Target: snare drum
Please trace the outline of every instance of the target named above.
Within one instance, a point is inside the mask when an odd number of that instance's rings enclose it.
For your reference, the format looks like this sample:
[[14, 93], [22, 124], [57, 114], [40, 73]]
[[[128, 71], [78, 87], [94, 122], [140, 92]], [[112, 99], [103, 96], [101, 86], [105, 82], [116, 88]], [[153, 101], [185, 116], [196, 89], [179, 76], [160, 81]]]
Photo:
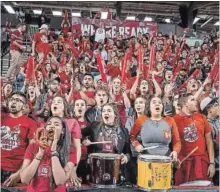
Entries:
[[91, 169], [90, 178], [90, 182], [91, 184], [96, 186], [97, 187], [103, 187], [106, 185], [108, 185], [108, 187], [115, 187], [118, 183], [119, 185], [119, 176], [120, 164], [121, 156], [117, 154], [103, 153], [94, 153], [89, 155], [89, 160]]
[[171, 166], [171, 158], [170, 158], [166, 156], [148, 155], [139, 155], [138, 158], [138, 181], [137, 183], [138, 187], [145, 191], [158, 190], [165, 190], [165, 191], [171, 188], [172, 169]]

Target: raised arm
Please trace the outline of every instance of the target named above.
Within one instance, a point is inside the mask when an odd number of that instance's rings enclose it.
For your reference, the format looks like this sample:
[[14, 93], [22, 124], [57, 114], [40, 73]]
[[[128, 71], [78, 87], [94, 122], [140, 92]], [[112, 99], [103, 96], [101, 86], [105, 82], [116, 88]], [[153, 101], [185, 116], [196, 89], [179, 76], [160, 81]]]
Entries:
[[212, 81], [211, 80], [209, 77], [209, 75], [205, 80], [203, 84], [202, 85], [195, 94], [194, 97], [197, 101], [201, 95], [203, 91], [205, 86]]
[[137, 69], [137, 74], [136, 79], [131, 89], [130, 90], [130, 96], [131, 98], [135, 98], [136, 96], [136, 92], [138, 85], [141, 72], [138, 70]]
[[153, 71], [152, 76], [152, 81], [155, 88], [155, 94], [156, 96], [160, 96], [162, 93], [162, 91], [159, 85], [155, 79], [155, 74]]
[[[44, 154], [44, 150], [40, 148], [39, 149], [39, 150], [35, 157], [32, 157], [33, 158], [32, 162], [30, 158], [24, 158], [23, 164], [20, 172], [21, 182], [25, 184], [29, 184], [30, 182], [34, 177], [37, 171], [42, 159]], [[25, 156], [26, 156], [28, 152], [28, 154], [31, 155], [30, 145], [27, 149]], [[33, 152], [32, 155], [33, 156]]]

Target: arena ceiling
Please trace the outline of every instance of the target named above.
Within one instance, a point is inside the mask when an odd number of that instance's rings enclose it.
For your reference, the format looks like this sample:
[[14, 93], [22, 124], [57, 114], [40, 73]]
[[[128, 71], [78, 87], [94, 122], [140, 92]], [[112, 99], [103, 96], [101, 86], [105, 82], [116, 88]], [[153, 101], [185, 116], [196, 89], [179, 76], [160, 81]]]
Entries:
[[[210, 31], [213, 29], [214, 25], [219, 19], [219, 1], [198, 1], [190, 2], [168, 1], [152, 1], [154, 2], [146, 1], [16, 1], [10, 2], [2, 1], [2, 6], [4, 3], [9, 4], [15, 9], [21, 7], [25, 10], [30, 10], [30, 13], [34, 16], [33, 10], [38, 8], [45, 10], [46, 15], [53, 17], [52, 10], [62, 10], [66, 9], [70, 11], [80, 11], [82, 16], [89, 17], [93, 16], [104, 7], [109, 7], [112, 13], [114, 19], [115, 15], [120, 15], [120, 19], [123, 20], [129, 15], [137, 16], [140, 20], [144, 20], [145, 16], [152, 17], [154, 21], [161, 23], [165, 23], [165, 18], [171, 19], [171, 23], [177, 24], [181, 23], [181, 18], [179, 12], [180, 6], [187, 6], [192, 11], [197, 10], [197, 17], [201, 18], [196, 24], [196, 29], [199, 31]], [[204, 23], [210, 19], [212, 17], [213, 17], [205, 26], [201, 27]], [[1, 9], [3, 13], [7, 11], [1, 6]]]

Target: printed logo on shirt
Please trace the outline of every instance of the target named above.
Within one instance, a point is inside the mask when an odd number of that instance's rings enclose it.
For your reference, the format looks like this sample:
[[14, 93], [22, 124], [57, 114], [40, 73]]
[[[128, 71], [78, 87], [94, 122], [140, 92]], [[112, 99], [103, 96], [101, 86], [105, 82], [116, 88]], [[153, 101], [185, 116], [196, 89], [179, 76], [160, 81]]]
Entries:
[[184, 135], [184, 140], [188, 142], [196, 142], [194, 141], [198, 140], [199, 137], [198, 136], [197, 129], [194, 122], [189, 125], [187, 126], [189, 127], [185, 127], [183, 131]]
[[40, 165], [38, 169], [38, 176], [46, 177], [50, 177], [51, 175], [51, 167], [48, 165], [42, 164], [44, 165]]
[[163, 130], [164, 134], [164, 138], [167, 140], [171, 139], [171, 131], [169, 130]]
[[1, 126], [1, 146], [0, 144], [1, 149], [5, 150], [10, 151], [14, 149], [15, 149], [20, 146], [19, 136], [20, 132], [20, 128], [19, 126], [21, 125], [16, 125], [12, 130], [14, 131], [11, 131], [10, 127], [6, 126]]

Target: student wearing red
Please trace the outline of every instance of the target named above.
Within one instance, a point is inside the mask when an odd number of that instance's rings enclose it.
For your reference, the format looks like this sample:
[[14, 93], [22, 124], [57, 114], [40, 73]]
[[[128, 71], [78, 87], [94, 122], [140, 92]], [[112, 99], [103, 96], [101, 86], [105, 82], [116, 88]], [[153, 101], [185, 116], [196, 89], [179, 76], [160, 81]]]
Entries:
[[[81, 130], [83, 130], [88, 124], [88, 122], [86, 121], [84, 116], [87, 108], [87, 104], [85, 100], [81, 99], [77, 99], [74, 103], [74, 116], [77, 120], [80, 126]], [[86, 183], [86, 177], [88, 173], [87, 164], [87, 158], [88, 154], [87, 150], [87, 146], [83, 145], [82, 146], [81, 148], [82, 152], [81, 158], [79, 164], [77, 168], [77, 175], [82, 178], [82, 183]]]
[[14, 81], [16, 77], [20, 70], [19, 64], [19, 60], [23, 51], [27, 49], [26, 48], [23, 44], [23, 34], [26, 30], [27, 29], [26, 24], [20, 24], [18, 28], [19, 29], [14, 30], [11, 35], [10, 51], [11, 57], [12, 58], [10, 67], [8, 70], [6, 77], [6, 79], [10, 81]]
[[74, 183], [78, 184], [78, 179], [76, 173], [77, 166], [80, 160], [81, 156], [81, 130], [79, 125], [76, 119], [73, 118], [69, 118], [69, 115], [67, 110], [68, 108], [67, 103], [64, 97], [60, 96], [55, 96], [53, 100], [52, 99], [51, 109], [52, 115], [59, 116], [59, 117], [64, 118], [64, 122], [65, 122], [69, 131], [70, 139], [70, 144], [71, 142], [70, 149], [70, 154], [74, 157], [72, 163], [75, 165], [70, 175], [70, 180]]
[[65, 124], [63, 120], [59, 117], [51, 117], [47, 122], [45, 127], [46, 133], [42, 130], [41, 134], [39, 134], [38, 142], [31, 144], [26, 150], [22, 167], [20, 174], [22, 183], [28, 184], [27, 192], [66, 192], [65, 182], [69, 179], [73, 166], [72, 160], [72, 156], [69, 151], [70, 150], [70, 146], [68, 129]]
[[44, 56], [45, 49], [49, 49], [48, 39], [47, 36], [48, 30], [48, 26], [45, 24], [43, 24], [40, 29], [40, 32], [35, 33], [33, 38], [32, 47], [32, 56], [35, 56], [35, 52], [37, 52], [39, 57], [39, 61], [41, 62], [42, 58], [47, 56]]
[[179, 185], [186, 182], [198, 180], [211, 180], [215, 173], [214, 154], [213, 140], [211, 133], [212, 130], [206, 118], [201, 114], [197, 112], [197, 102], [192, 94], [187, 94], [179, 98], [179, 104], [182, 108], [179, 114], [175, 115], [174, 118], [178, 128], [180, 136], [182, 148], [179, 154], [179, 159], [180, 161], [186, 156], [194, 149], [197, 147], [199, 148], [186, 160], [182, 163], [180, 168], [177, 171], [175, 175], [175, 184]]
[[73, 81], [71, 82], [72, 86], [68, 96], [68, 103], [70, 104], [77, 99], [84, 99], [87, 103], [87, 105], [91, 106], [95, 105], [95, 99], [94, 101], [95, 91], [93, 87], [94, 85], [94, 77], [90, 74], [85, 74], [83, 78], [82, 85], [82, 87], [80, 84], [78, 80], [79, 79], [75, 79], [73, 83]]
[[26, 104], [26, 99], [24, 94], [20, 92], [13, 92], [9, 98], [8, 105], [10, 113], [5, 116], [1, 119], [1, 183], [3, 183], [7, 186], [12, 186], [16, 184], [20, 179], [19, 173], [25, 151], [29, 143], [33, 142], [33, 135], [36, 130], [37, 126], [36, 127], [36, 122], [29, 118], [25, 115], [23, 115], [23, 110]]

